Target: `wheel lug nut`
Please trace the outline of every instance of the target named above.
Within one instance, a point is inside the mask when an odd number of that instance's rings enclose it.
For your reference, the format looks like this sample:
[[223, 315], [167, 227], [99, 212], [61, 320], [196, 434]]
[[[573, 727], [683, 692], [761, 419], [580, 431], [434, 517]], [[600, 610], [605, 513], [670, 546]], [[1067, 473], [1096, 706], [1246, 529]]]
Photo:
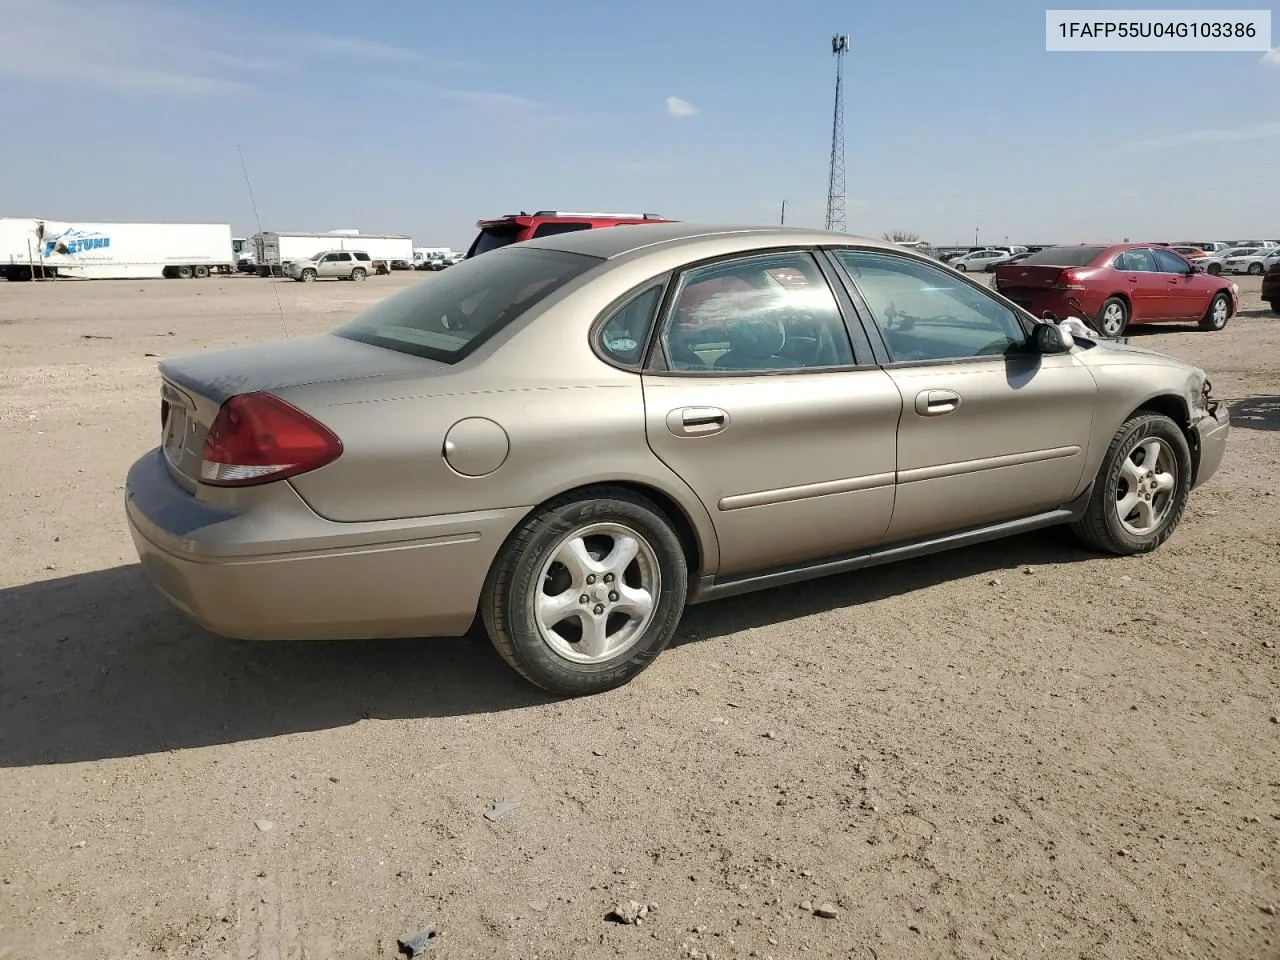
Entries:
[[608, 573], [604, 575], [604, 582], [609, 583], [613, 582], [615, 578], [612, 573]]
[[605, 608], [603, 604], [596, 604], [594, 608], [594, 614], [599, 615], [603, 613]]
[[597, 577], [593, 574], [589, 574], [586, 578], [586, 584], [595, 584]]
[[584, 605], [588, 604], [590, 601], [590, 597], [586, 594], [580, 595], [580, 603]]
[[619, 598], [619, 594], [614, 591], [609, 591], [608, 598], [610, 602], [617, 602]]

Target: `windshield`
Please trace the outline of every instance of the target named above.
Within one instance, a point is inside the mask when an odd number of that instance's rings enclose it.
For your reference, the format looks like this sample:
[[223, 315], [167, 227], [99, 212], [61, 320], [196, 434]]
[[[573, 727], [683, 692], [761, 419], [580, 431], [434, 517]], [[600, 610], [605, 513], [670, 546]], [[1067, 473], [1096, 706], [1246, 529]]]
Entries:
[[1051, 247], [1032, 254], [1021, 261], [1019, 265], [1026, 266], [1039, 265], [1069, 267], [1086, 266], [1107, 249], [1101, 246], [1082, 246], [1080, 247]]
[[515, 242], [521, 229], [519, 225], [514, 224], [494, 227], [488, 227], [482, 230], [474, 242], [469, 255], [473, 257], [508, 245]]
[[598, 265], [602, 259], [576, 254], [519, 247], [501, 251], [494, 258], [468, 259], [438, 276], [418, 283], [370, 307], [334, 332], [338, 335], [369, 344], [448, 363], [456, 362], [513, 320], [569, 282]]

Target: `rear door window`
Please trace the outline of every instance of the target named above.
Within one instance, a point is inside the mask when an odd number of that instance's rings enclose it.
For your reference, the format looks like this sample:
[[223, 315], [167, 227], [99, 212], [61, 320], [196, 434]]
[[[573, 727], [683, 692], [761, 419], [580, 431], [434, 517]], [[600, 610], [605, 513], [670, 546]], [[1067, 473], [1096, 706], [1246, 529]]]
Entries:
[[1157, 272], [1155, 261], [1150, 250], [1144, 249], [1130, 249], [1119, 254], [1114, 262], [1117, 270], [1129, 272]]

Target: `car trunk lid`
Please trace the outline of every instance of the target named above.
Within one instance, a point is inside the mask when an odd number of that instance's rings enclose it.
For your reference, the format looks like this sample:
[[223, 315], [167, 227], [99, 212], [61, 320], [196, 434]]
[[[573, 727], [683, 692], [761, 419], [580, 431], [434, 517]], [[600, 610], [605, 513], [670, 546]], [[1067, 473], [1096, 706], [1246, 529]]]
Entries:
[[198, 485], [205, 439], [224, 401], [235, 395], [254, 392], [277, 392], [289, 388], [340, 380], [427, 373], [448, 366], [433, 360], [400, 353], [331, 334], [316, 337], [211, 351], [170, 359], [161, 363], [161, 449], [173, 479], [193, 493]]

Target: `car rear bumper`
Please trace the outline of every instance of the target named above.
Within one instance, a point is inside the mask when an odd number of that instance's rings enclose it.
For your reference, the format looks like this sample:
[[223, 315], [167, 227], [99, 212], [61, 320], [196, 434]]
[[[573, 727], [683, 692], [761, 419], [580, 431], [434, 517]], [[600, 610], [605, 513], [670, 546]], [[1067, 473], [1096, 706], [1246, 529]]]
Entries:
[[1211, 478], [1218, 470], [1224, 456], [1230, 431], [1229, 412], [1226, 404], [1220, 401], [1214, 401], [1208, 413], [1193, 424], [1197, 437], [1197, 446], [1198, 452], [1196, 472], [1193, 486], [1198, 487]]
[[159, 590], [178, 608], [211, 632], [240, 639], [354, 639], [462, 635], [473, 622], [483, 582], [501, 542], [526, 512], [520, 508], [371, 523], [336, 523], [317, 516], [286, 481], [274, 484], [251, 509], [234, 513], [196, 499], [172, 479], [157, 449], [138, 460], [130, 470], [125, 489], [126, 517], [142, 566]]

